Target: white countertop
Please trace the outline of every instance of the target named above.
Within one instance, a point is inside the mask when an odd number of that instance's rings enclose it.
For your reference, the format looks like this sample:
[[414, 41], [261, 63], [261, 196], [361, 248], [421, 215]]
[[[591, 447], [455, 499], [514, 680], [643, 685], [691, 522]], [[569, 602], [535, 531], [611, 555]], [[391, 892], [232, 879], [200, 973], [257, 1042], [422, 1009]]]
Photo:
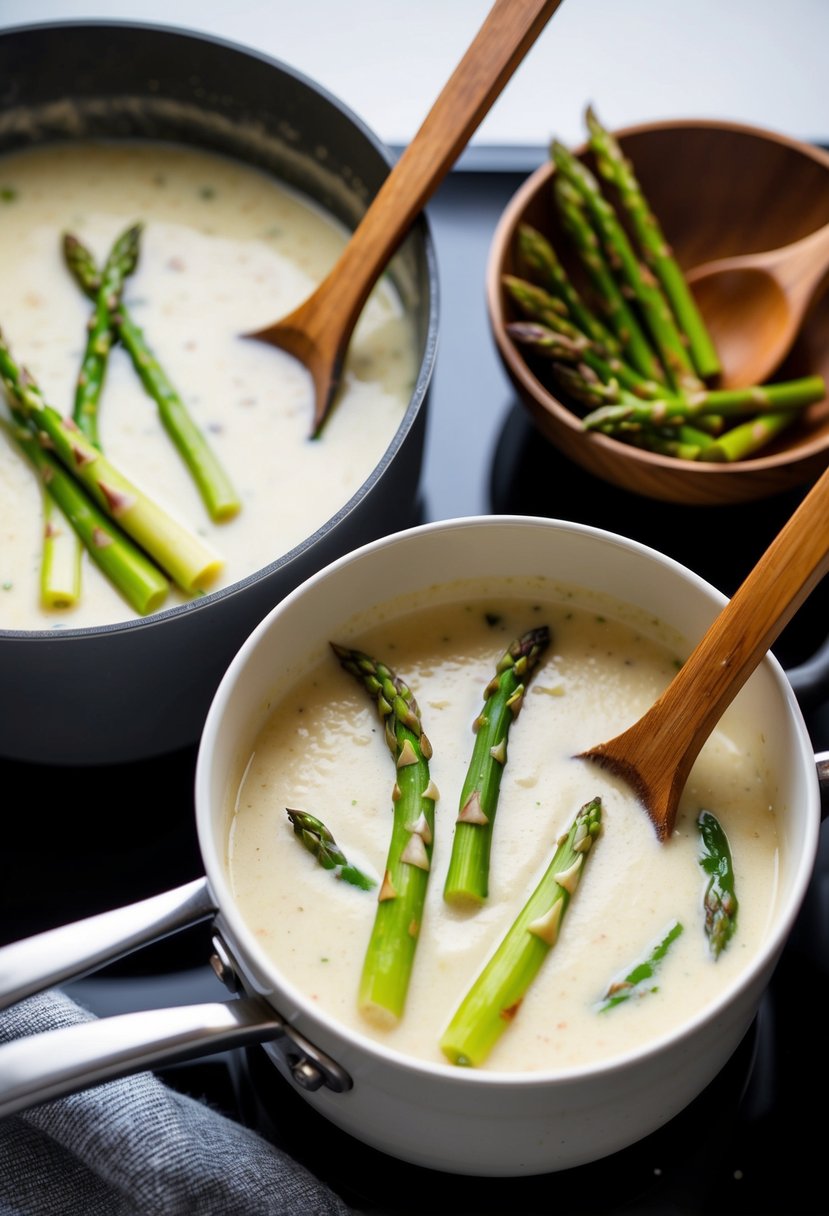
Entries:
[[[769, 127], [798, 138], [826, 142], [829, 137], [829, 0], [624, 0], [564, 0], [472, 139], [468, 165], [480, 148], [546, 146], [553, 135], [573, 145], [584, 139], [583, 110], [592, 101], [606, 124], [616, 128], [643, 120], [680, 117], [720, 117]], [[403, 145], [411, 138], [485, 16], [489, 0], [311, 0], [123, 0], [0, 0], [0, 27], [68, 19], [134, 20], [201, 31], [262, 51], [302, 71], [345, 101], [388, 145]]]

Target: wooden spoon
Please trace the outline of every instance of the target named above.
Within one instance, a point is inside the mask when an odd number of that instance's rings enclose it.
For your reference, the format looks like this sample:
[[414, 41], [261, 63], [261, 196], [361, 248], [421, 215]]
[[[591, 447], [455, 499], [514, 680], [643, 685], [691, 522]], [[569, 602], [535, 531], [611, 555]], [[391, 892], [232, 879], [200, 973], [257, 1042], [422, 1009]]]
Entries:
[[580, 754], [582, 758], [593, 760], [627, 782], [643, 804], [662, 842], [673, 833], [678, 803], [694, 760], [721, 716], [789, 620], [829, 568], [829, 469], [826, 470], [709, 628], [662, 695], [641, 718], [621, 734]]
[[787, 355], [807, 315], [829, 283], [829, 228], [829, 224], [784, 247], [763, 252], [717, 259], [688, 271], [687, 278], [710, 332], [722, 365], [720, 382], [723, 387], [741, 387], [764, 383]]
[[293, 355], [306, 366], [313, 380], [315, 399], [312, 434], [317, 437], [330, 411], [339, 382], [349, 340], [369, 293], [421, 210], [454, 163], [471, 136], [562, 0], [496, 0], [477, 34], [414, 137], [388, 175], [331, 272], [299, 307], [276, 323], [244, 336], [263, 340]]

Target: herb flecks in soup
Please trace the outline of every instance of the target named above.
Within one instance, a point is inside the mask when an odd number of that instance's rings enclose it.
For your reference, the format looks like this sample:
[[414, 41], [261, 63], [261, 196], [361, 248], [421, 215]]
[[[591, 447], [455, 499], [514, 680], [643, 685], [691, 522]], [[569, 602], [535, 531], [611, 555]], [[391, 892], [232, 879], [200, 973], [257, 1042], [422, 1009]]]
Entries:
[[[107, 458], [222, 558], [222, 572], [209, 591], [237, 582], [291, 550], [338, 512], [375, 469], [402, 419], [417, 374], [414, 329], [388, 279], [378, 284], [360, 318], [348, 356], [341, 394], [321, 440], [310, 440], [313, 415], [310, 377], [297, 361], [262, 343], [241, 337], [286, 313], [306, 298], [335, 262], [349, 234], [316, 205], [249, 165], [193, 148], [142, 142], [70, 143], [5, 154], [0, 165], [4, 201], [0, 218], [0, 327], [17, 361], [30, 371], [48, 403], [62, 415], [70, 415], [92, 306], [63, 261], [62, 236], [73, 232], [102, 264], [116, 237], [134, 223], [142, 223], [140, 262], [125, 284], [123, 298], [131, 316], [231, 479], [243, 503], [236, 518], [214, 522], [121, 342], [110, 350], [100, 404], [100, 443]], [[27, 630], [104, 625], [139, 615], [84, 554], [81, 596], [71, 609], [44, 609], [39, 592], [43, 521], [40, 481], [6, 430], [0, 435], [0, 629]], [[187, 596], [173, 589], [161, 607], [183, 603]]]
[[[420, 602], [393, 603], [352, 624], [335, 640], [391, 662], [414, 695], [431, 749], [429, 776], [437, 791], [429, 876], [405, 1004], [399, 1019], [380, 1025], [360, 1008], [360, 980], [386, 870], [394, 807], [392, 766], [376, 706], [331, 653], [319, 658], [297, 684], [278, 688], [268, 719], [251, 744], [249, 762], [228, 812], [228, 866], [232, 889], [244, 919], [275, 966], [322, 1014], [400, 1053], [449, 1067], [440, 1043], [462, 1001], [537, 888], [581, 807], [601, 799], [601, 831], [573, 883], [566, 865], [555, 881], [570, 896], [565, 916], [551, 923], [558, 890], [531, 919], [544, 957], [522, 996], [505, 1014], [509, 1024], [487, 1044], [480, 1067], [500, 1071], [556, 1070], [619, 1057], [693, 1018], [749, 965], [766, 934], [777, 891], [777, 831], [759, 739], [732, 706], [707, 742], [691, 772], [671, 841], [660, 844], [648, 816], [621, 781], [574, 756], [635, 721], [667, 685], [676, 670], [676, 648], [667, 631], [625, 606], [550, 583], [495, 579], [486, 584], [437, 588]], [[492, 835], [487, 894], [481, 901], [448, 902], [444, 890], [484, 693], [510, 641], [544, 623], [551, 638], [526, 684], [520, 716], [511, 724]], [[707, 875], [701, 865], [697, 819], [702, 808], [713, 812], [727, 837], [740, 910], [739, 927], [716, 958], [705, 935]], [[337, 880], [297, 843], [285, 808], [301, 808], [325, 823], [348, 861], [376, 882], [368, 891]], [[602, 1014], [602, 1001], [624, 989], [627, 997]]]

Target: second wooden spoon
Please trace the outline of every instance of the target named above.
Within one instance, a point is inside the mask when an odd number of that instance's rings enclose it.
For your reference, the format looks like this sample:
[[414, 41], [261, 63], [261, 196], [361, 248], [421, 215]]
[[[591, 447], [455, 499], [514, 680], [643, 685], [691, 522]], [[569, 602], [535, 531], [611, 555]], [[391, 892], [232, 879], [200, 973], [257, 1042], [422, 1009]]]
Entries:
[[267, 342], [300, 359], [312, 376], [315, 398], [312, 434], [318, 435], [331, 407], [338, 384], [348, 343], [367, 297], [415, 219], [460, 154], [473, 133], [562, 0], [495, 0], [480, 30], [437, 99], [424, 122], [390, 172], [329, 275], [299, 307], [279, 321], [246, 336]]
[[829, 283], [829, 228], [828, 224], [803, 238], [779, 249], [718, 259], [690, 270], [687, 277], [722, 363], [721, 387], [744, 387], [764, 383], [787, 355], [808, 313]]
[[641, 718], [621, 734], [580, 754], [623, 779], [640, 799], [655, 828], [658, 839], [665, 842], [673, 832], [678, 804], [692, 765], [721, 716], [801, 604], [829, 569], [829, 469], [826, 470], [704, 635], [662, 695]]

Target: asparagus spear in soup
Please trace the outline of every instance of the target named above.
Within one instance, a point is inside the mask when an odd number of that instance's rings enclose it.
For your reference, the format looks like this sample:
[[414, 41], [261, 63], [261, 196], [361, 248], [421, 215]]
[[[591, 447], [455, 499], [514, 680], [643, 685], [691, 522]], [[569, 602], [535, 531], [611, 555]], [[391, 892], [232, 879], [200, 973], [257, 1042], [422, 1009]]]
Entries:
[[602, 801], [597, 797], [582, 805], [566, 834], [560, 841], [548, 868], [522, 910], [464, 997], [440, 1039], [440, 1047], [450, 1062], [462, 1066], [478, 1067], [484, 1063], [498, 1040], [518, 1013], [523, 998], [557, 940], [571, 898], [579, 883], [586, 859], [601, 828]]
[[[125, 280], [137, 263], [137, 230], [133, 227], [116, 240], [108, 257], [96, 294], [74, 398], [73, 419], [92, 442], [100, 448], [98, 420], [99, 403], [114, 335], [112, 315], [120, 300]], [[43, 499], [44, 531], [41, 564], [41, 600], [46, 607], [71, 607], [80, 597], [82, 540], [58, 506], [50, 493], [44, 489]]]
[[[75, 391], [73, 417], [79, 428], [97, 447], [101, 447], [98, 422], [100, 398], [106, 373], [109, 353], [115, 337], [115, 318], [120, 307], [126, 278], [134, 271], [138, 260], [140, 225], [135, 224], [117, 238], [107, 258], [102, 274], [95, 274], [94, 283], [90, 281], [90, 295], [94, 302], [85, 349]], [[64, 253], [69, 261], [73, 237], [64, 236]]]
[[428, 771], [432, 748], [422, 726], [419, 708], [410, 687], [390, 667], [359, 650], [330, 643], [342, 666], [364, 686], [373, 700], [384, 725], [386, 743], [395, 762], [396, 778], [393, 789], [393, 825], [375, 918], [360, 979], [358, 1000], [360, 1009], [375, 1020], [394, 1024], [403, 1012], [416, 951], [431, 866], [434, 831], [434, 811], [438, 793]]
[[737, 925], [738, 900], [735, 889], [735, 878], [730, 848], [727, 837], [718, 819], [709, 810], [703, 810], [698, 814], [697, 823], [700, 839], [700, 864], [708, 879], [705, 887], [704, 900], [705, 932], [712, 955], [717, 958], [735, 933]]
[[307, 812], [299, 809], [286, 808], [287, 815], [293, 827], [294, 833], [303, 845], [316, 859], [323, 868], [334, 872], [336, 876], [346, 882], [363, 890], [369, 890], [377, 885], [375, 879], [364, 873], [348, 861], [346, 856], [337, 844], [331, 832], [321, 820]]
[[19, 411], [14, 410], [8, 429], [33, 464], [48, 495], [55, 501], [96, 564], [137, 613], [143, 616], [160, 608], [169, 590], [169, 583], [163, 574], [114, 522], [92, 500], [78, 483], [51, 454], [43, 449], [34, 430]]
[[[122, 300], [113, 314], [118, 337], [130, 356], [134, 366], [148, 394], [155, 400], [162, 423], [190, 472], [212, 519], [216, 521], [228, 520], [239, 513], [241, 502], [229, 476], [150, 347], [141, 328], [132, 319]], [[86, 294], [93, 298], [97, 295], [100, 277], [91, 253], [76, 236], [69, 234], [64, 239], [64, 254], [70, 270]]]
[[65, 419], [45, 401], [43, 394], [30, 374], [16, 363], [4, 337], [0, 332], [0, 375], [20, 417], [38, 432], [46, 436], [63, 468], [82, 484], [91, 498], [114, 521], [188, 594], [203, 590], [214, 580], [222, 566], [222, 560], [210, 546], [157, 504], [114, 465], [86, 438], [71, 419]]
[[485, 688], [483, 708], [473, 724], [475, 742], [466, 778], [461, 792], [459, 813], [454, 832], [451, 857], [444, 888], [444, 899], [453, 904], [482, 904], [488, 896], [490, 858], [493, 830], [499, 799], [502, 773], [507, 760], [507, 747], [509, 732], [522, 707], [527, 684], [550, 641], [549, 627], [543, 626], [528, 631], [509, 645], [498, 661], [494, 675]]
[[598, 1012], [604, 1012], [634, 997], [638, 997], [657, 991], [657, 985], [653, 982], [658, 966], [667, 954], [672, 944], [683, 933], [683, 924], [675, 920], [659, 941], [648, 953], [646, 957], [631, 968], [622, 979], [613, 981], [606, 990], [598, 1006]]

